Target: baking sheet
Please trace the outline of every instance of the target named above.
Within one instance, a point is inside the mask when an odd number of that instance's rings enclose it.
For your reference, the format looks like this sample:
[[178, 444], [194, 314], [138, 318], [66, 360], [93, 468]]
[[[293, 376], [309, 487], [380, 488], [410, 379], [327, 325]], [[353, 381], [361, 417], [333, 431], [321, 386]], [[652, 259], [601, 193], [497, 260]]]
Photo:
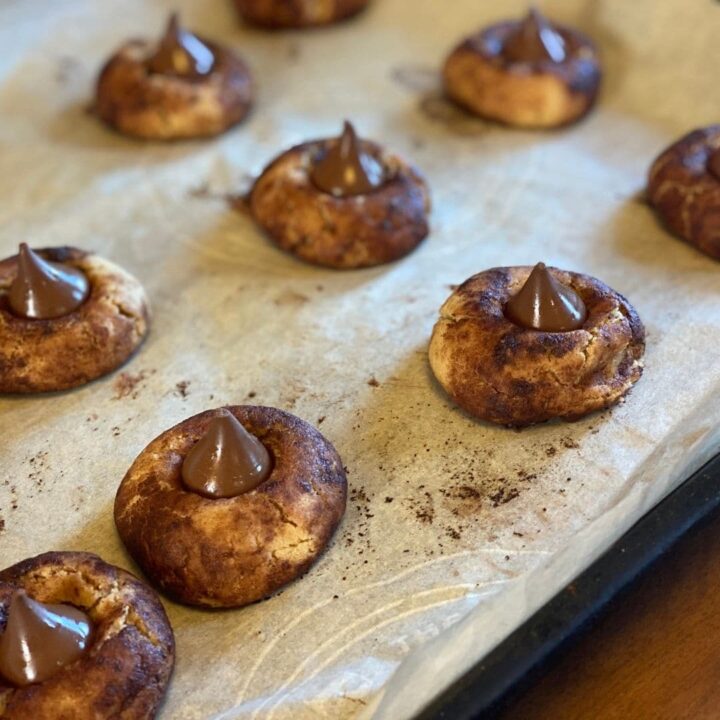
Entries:
[[[433, 72], [448, 49], [474, 26], [524, 11], [521, 2], [381, 0], [359, 20], [327, 31], [267, 34], [240, 27], [226, 0], [198, 3], [131, 0], [2, 0], [0, 12], [0, 253], [8, 256], [22, 240], [37, 246], [69, 244], [95, 249], [139, 276], [155, 308], [152, 334], [138, 355], [117, 374], [76, 391], [40, 398], [0, 399], [0, 563], [4, 566], [48, 549], [86, 549], [134, 570], [114, 531], [111, 506], [118, 483], [138, 452], [163, 429], [207, 407], [246, 402], [279, 406], [321, 427], [348, 466], [351, 491], [348, 513], [330, 549], [308, 575], [270, 600], [239, 611], [203, 612], [165, 602], [179, 643], [177, 668], [161, 718], [405, 718], [531, 614], [719, 447], [720, 273], [716, 264], [662, 232], [637, 196], [653, 155], [680, 133], [717, 120], [717, 4], [669, 1], [544, 2], [548, 14], [586, 30], [601, 45], [608, 77], [600, 106], [585, 123], [558, 133], [521, 133], [467, 119], [438, 100]], [[552, 424], [519, 433], [478, 423], [454, 408], [431, 378], [425, 351], [437, 310], [453, 286], [480, 269], [503, 264], [529, 264], [541, 260], [598, 276], [631, 299], [649, 330], [645, 375], [624, 405], [574, 424]], [[416, 160], [431, 182], [435, 204], [432, 235], [416, 253], [393, 266], [341, 274], [306, 266], [279, 252], [225, 201], [281, 149], [303, 139], [334, 133], [345, 116], [353, 119], [361, 132]], [[240, 50], [252, 64], [259, 86], [258, 108], [246, 124], [215, 141], [156, 146], [126, 140], [101, 127], [87, 111], [94, 75], [107, 54], [127, 37], [161, 28], [171, 7], [178, 7], [189, 25]]]

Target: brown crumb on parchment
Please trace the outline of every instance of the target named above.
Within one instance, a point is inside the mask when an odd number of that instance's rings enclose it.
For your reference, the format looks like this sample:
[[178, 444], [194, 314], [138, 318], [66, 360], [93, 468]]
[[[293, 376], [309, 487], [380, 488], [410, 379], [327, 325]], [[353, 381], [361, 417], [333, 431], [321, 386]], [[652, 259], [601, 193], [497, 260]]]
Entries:
[[126, 398], [137, 399], [142, 388], [144, 381], [151, 375], [155, 374], [156, 370], [142, 370], [134, 374], [127, 372], [121, 372], [115, 380], [113, 386], [115, 393], [113, 399], [117, 400]]
[[380, 383], [373, 375], [367, 382], [368, 385], [372, 387], [380, 387]]
[[185, 380], [176, 383], [174, 393], [175, 395], [184, 399], [188, 397], [189, 393], [189, 387], [192, 382]]
[[291, 289], [286, 289], [273, 299], [275, 305], [280, 307], [289, 306], [302, 306], [311, 300], [304, 294]]
[[562, 440], [562, 444], [564, 448], [571, 449], [576, 449], [580, 448], [580, 444], [570, 437], [567, 437]]
[[512, 488], [506, 490], [502, 488], [501, 489], [489, 497], [489, 498], [494, 508], [505, 504], [520, 496], [519, 490]]
[[[28, 459], [28, 463], [30, 470], [27, 477], [28, 481], [34, 485], [38, 493], [42, 493], [45, 482], [45, 474], [48, 468], [48, 451], [40, 451]], [[14, 492], [14, 488], [10, 489]]]
[[375, 515], [370, 508], [371, 502], [364, 486], [350, 487], [348, 502], [349, 507], [356, 515], [354, 522], [346, 528], [343, 537], [343, 542], [346, 547], [358, 545], [357, 554], [362, 555], [366, 552], [374, 552], [370, 539], [369, 528], [370, 522]]
[[[195, 199], [219, 201], [229, 204], [237, 210], [244, 210], [240, 206], [245, 200], [245, 196], [238, 196], [233, 194], [213, 191], [207, 182], [204, 182], [199, 185], [190, 188], [187, 192], [188, 196]], [[237, 202], [239, 207], [234, 207]]]

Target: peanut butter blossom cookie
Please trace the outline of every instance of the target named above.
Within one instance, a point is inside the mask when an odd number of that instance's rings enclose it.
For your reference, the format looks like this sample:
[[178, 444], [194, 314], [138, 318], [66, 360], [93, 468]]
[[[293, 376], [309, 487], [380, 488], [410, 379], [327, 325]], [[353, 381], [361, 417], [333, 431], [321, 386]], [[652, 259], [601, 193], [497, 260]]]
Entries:
[[0, 261], [0, 393], [32, 393], [61, 390], [79, 386], [110, 372], [125, 362], [141, 344], [148, 331], [149, 313], [144, 289], [136, 279], [116, 265], [93, 254], [72, 247], [62, 247], [33, 250], [23, 242], [18, 255]]
[[552, 23], [532, 8], [522, 21], [505, 21], [490, 26], [463, 41], [447, 58], [443, 71], [444, 84], [447, 95], [458, 104], [478, 116], [515, 126], [533, 128], [551, 128], [575, 122], [585, 115], [595, 103], [601, 80], [600, 64], [594, 44], [577, 30]]
[[720, 260], [720, 124], [691, 132], [674, 143], [660, 154], [650, 167], [647, 190], [648, 200], [662, 222], [671, 232], [711, 257]]
[[372, 142], [359, 139], [352, 124], [346, 122], [340, 137], [306, 142], [282, 153], [260, 174], [249, 195], [249, 208], [254, 219], [281, 248], [310, 263], [340, 269], [351, 269], [378, 265], [396, 260], [411, 252], [428, 234], [429, 191], [425, 180], [414, 167]]
[[187, 419], [159, 436], [138, 456], [122, 482], [115, 500], [115, 520], [120, 536], [135, 560], [155, 584], [180, 602], [207, 607], [238, 607], [263, 599], [306, 572], [328, 544], [345, 511], [347, 486], [344, 468], [333, 446], [315, 429], [295, 416], [270, 407], [237, 406], [208, 411]]
[[0, 716], [5, 720], [115, 720], [147, 720], [153, 718], [164, 695], [173, 669], [175, 651], [173, 634], [162, 606], [154, 592], [130, 574], [106, 563], [92, 553], [54, 552], [28, 559], [0, 572]]
[[437, 380], [458, 405], [479, 418], [503, 425], [523, 426], [558, 418], [571, 420], [616, 404], [643, 374], [644, 328], [636, 312], [626, 299], [600, 281], [587, 275], [547, 267], [540, 262], [536, 267], [503, 267], [490, 269], [473, 276], [458, 288], [443, 305], [432, 335], [429, 351], [430, 363]]
[[129, 41], [114, 54], [102, 70], [97, 83], [95, 109], [101, 119], [120, 132], [135, 137], [157, 140], [168, 140], [218, 135], [245, 118], [252, 104], [253, 88], [249, 70], [244, 61], [231, 50], [195, 35], [183, 28], [176, 14], [171, 16], [166, 31], [158, 44], [136, 39]]

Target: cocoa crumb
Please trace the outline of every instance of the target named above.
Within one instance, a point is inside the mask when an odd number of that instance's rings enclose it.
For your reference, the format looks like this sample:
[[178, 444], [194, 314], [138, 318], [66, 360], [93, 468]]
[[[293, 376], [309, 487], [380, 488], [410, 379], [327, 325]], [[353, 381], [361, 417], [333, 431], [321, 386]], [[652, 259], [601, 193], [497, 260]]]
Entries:
[[174, 394], [179, 397], [184, 399], [188, 397], [189, 393], [189, 387], [192, 382], [185, 380], [176, 383]]
[[323, 423], [326, 418], [326, 416], [322, 416], [318, 418], [317, 423], [319, 425]]
[[577, 449], [581, 446], [576, 441], [571, 438], [567, 437], [569, 438], [564, 438], [562, 441], [563, 446], [568, 449]]
[[385, 497], [384, 501], [386, 502], [384, 503], [391, 503], [395, 500], [394, 499], [393, 497]]
[[513, 534], [514, 536], [519, 537], [524, 537], [523, 533], [518, 532], [514, 531]]
[[0, 533], [4, 531], [5, 529], [5, 523], [4, 519], [0, 517]]
[[475, 488], [468, 485], [462, 485], [455, 489], [455, 496], [460, 499], [464, 500], [471, 499], [478, 499], [481, 497], [481, 493]]
[[127, 372], [121, 372], [114, 382], [113, 385], [115, 392], [113, 399], [117, 400], [129, 397], [135, 400], [139, 395], [142, 383], [146, 380], [148, 376], [154, 374], [155, 370], [142, 370], [135, 374]]
[[228, 203], [238, 211], [243, 211], [242, 204], [246, 196], [237, 196], [230, 193], [225, 193], [213, 191], [210, 187], [209, 183], [206, 181], [198, 185], [190, 188], [187, 192], [188, 196], [195, 199], [206, 200], [216, 200]]
[[520, 496], [519, 490], [513, 488], [506, 490], [502, 488], [495, 493], [489, 496], [489, 498], [493, 504], [493, 507], [497, 507], [505, 504]]
[[548, 457], [552, 457], [556, 455], [557, 453], [557, 448], [553, 446], [547, 446], [545, 449], [545, 453]]
[[249, 393], [248, 391], [247, 397], [248, 399], [252, 399], [256, 397], [257, 393], [254, 391], [250, 391]]
[[284, 306], [302, 306], [310, 300], [307, 296], [291, 289], [286, 289], [276, 297], [273, 301], [275, 305], [283, 307]]
[[379, 381], [373, 376], [367, 381], [368, 385], [372, 387], [379, 387], [380, 385]]

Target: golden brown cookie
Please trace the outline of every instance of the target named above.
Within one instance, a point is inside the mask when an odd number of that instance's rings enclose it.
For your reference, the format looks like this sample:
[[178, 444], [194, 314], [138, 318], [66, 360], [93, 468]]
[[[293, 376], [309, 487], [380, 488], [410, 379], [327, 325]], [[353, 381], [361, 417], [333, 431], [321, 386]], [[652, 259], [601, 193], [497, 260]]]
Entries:
[[125, 135], [152, 140], [173, 140], [213, 136], [222, 133], [245, 118], [252, 104], [253, 90], [250, 72], [244, 61], [230, 50], [208, 41], [203, 41], [216, 57], [212, 72], [202, 77], [186, 77], [150, 72], [147, 64], [153, 48], [153, 44], [142, 40], [133, 40], [122, 46], [104, 66], [97, 81], [95, 111], [104, 122]]
[[665, 226], [676, 235], [713, 258], [720, 259], [720, 124], [696, 130], [686, 135], [662, 152], [650, 167], [647, 189], [647, 199]]
[[145, 720], [153, 718], [165, 694], [173, 668], [175, 652], [173, 633], [162, 605], [152, 590], [127, 572], [106, 563], [94, 554], [78, 552], [50, 552], [21, 562], [0, 572], [0, 622], [4, 627], [9, 600], [15, 589], [22, 588], [34, 599], [46, 603], [66, 603], [85, 611], [93, 623], [90, 646], [82, 656], [41, 683], [17, 688], [0, 682], [0, 716], [5, 720], [107, 720], [118, 718], [125, 720]]
[[[481, 117], [514, 126], [530, 128], [554, 128], [572, 123], [583, 117], [594, 105], [601, 81], [601, 73], [598, 55], [592, 42], [577, 30], [555, 24], [550, 25], [550, 30], [559, 36], [562, 49], [555, 62], [550, 56], [520, 60], [506, 51], [510, 38], [514, 38], [527, 19], [519, 21], [505, 21], [490, 26], [468, 38], [455, 48], [446, 60], [443, 70], [444, 87], [448, 96], [460, 106]], [[546, 27], [540, 29], [540, 33], [547, 34], [547, 20]], [[531, 12], [530, 19], [539, 14]]]
[[324, 25], [340, 21], [358, 13], [369, 4], [369, 0], [235, 0], [236, 5], [242, 17], [248, 22], [271, 29], [288, 28], [298, 28], [310, 26]]
[[337, 140], [327, 139], [303, 143], [283, 153], [264, 170], [253, 186], [248, 199], [251, 214], [256, 221], [281, 248], [310, 263], [340, 269], [351, 269], [374, 266], [394, 261], [411, 252], [429, 234], [428, 215], [430, 211], [429, 189], [419, 171], [397, 156], [385, 151], [377, 144], [364, 140], [360, 143], [364, 152], [376, 158], [386, 169], [387, 180], [378, 188], [366, 194], [347, 197], [338, 197], [317, 188], [310, 178], [313, 163]]
[[495, 423], [519, 427], [558, 418], [572, 420], [617, 403], [641, 376], [644, 350], [644, 328], [636, 312], [626, 299], [600, 281], [587, 275], [549, 268], [554, 277], [581, 297], [587, 309], [587, 317], [581, 328], [565, 332], [544, 332], [520, 327], [506, 317], [505, 308], [510, 298], [524, 285], [533, 267], [499, 267], [482, 272], [465, 281], [443, 305], [430, 342], [429, 359], [436, 378], [455, 402], [472, 415]]
[[59, 247], [36, 251], [47, 260], [67, 264], [84, 272], [90, 281], [90, 296], [77, 310], [61, 317], [40, 320], [19, 317], [10, 310], [7, 293], [17, 272], [17, 255], [0, 261], [0, 393], [34, 393], [62, 390], [85, 384], [112, 371], [124, 363], [141, 344], [148, 331], [149, 313], [145, 292], [137, 280], [118, 266], [96, 255], [71, 247]]
[[270, 407], [232, 406], [227, 409], [268, 449], [274, 464], [270, 477], [253, 490], [227, 499], [212, 499], [187, 489], [180, 476], [185, 457], [221, 410], [209, 410], [185, 420], [153, 440], [137, 458], [121, 483], [115, 502], [115, 521], [120, 535], [130, 553], [150, 579], [172, 597], [183, 603], [208, 607], [238, 607], [267, 597], [280, 588], [305, 573], [326, 547], [345, 512], [347, 487], [345, 472], [335, 449], [316, 429], [291, 414]]

